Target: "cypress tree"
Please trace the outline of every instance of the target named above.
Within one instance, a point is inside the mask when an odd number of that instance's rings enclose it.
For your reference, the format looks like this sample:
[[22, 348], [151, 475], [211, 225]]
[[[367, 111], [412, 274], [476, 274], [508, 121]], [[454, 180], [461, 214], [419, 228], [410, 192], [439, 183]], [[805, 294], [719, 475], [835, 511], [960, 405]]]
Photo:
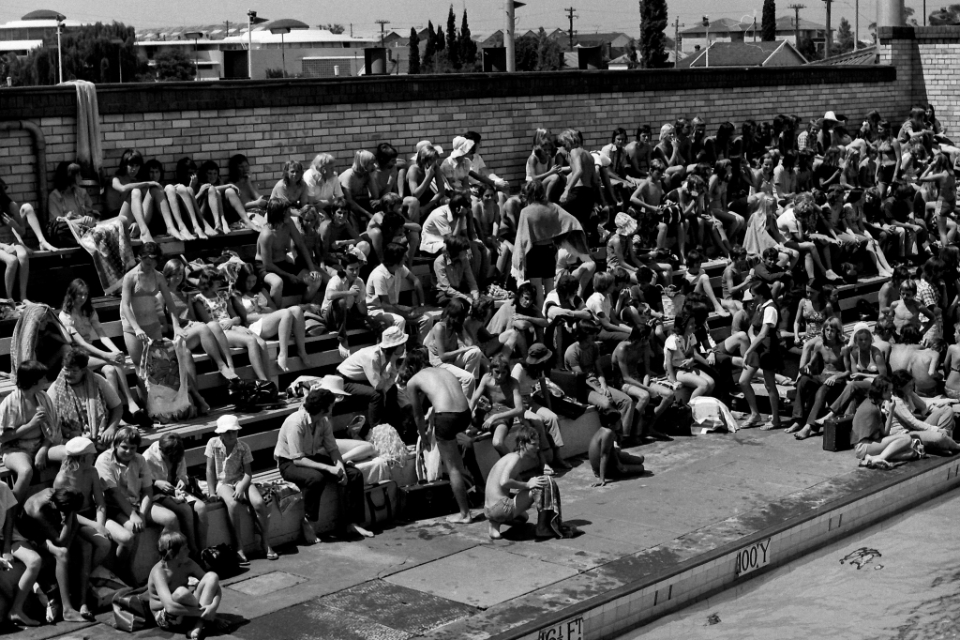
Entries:
[[466, 9], [464, 7], [459, 38], [459, 55], [462, 66], [471, 68], [477, 63], [477, 43], [473, 41], [471, 33], [468, 24]]
[[422, 65], [423, 71], [428, 73], [432, 72], [435, 61], [436, 47], [436, 38], [433, 26], [431, 21], [428, 21], [425, 50]]
[[641, 64], [643, 68], [662, 68], [668, 66], [668, 58], [665, 48], [665, 37], [664, 32], [668, 22], [668, 16], [666, 0], [642, 0], [641, 11], [641, 35], [640, 42]]
[[776, 11], [775, 0], [764, 0], [762, 12], [761, 37], [761, 41], [774, 41], [776, 38]]
[[408, 73], [412, 75], [420, 74], [421, 70], [421, 66], [419, 46], [419, 38], [415, 28], [411, 28], [410, 36], [408, 45], [409, 51]]
[[456, 20], [452, 5], [450, 5], [447, 22], [446, 47], [448, 59], [451, 65], [455, 70], [459, 70], [461, 66], [459, 52], [459, 45], [456, 27]]

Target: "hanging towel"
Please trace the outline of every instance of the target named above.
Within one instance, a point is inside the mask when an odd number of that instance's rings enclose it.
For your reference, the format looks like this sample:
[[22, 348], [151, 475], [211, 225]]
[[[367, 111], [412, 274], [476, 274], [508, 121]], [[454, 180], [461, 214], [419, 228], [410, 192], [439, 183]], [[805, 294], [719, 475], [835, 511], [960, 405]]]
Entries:
[[123, 275], [137, 264], [136, 263], [128, 233], [121, 219], [115, 218], [99, 224], [86, 231], [73, 220], [66, 220], [79, 243], [92, 257], [97, 274], [104, 292], [109, 296], [122, 286]]
[[98, 174], [103, 164], [103, 154], [101, 140], [100, 118], [95, 84], [84, 80], [77, 80], [65, 83], [75, 85], [77, 92], [77, 148], [76, 155], [77, 161], [85, 171], [94, 174]]
[[12, 336], [10, 353], [11, 363], [11, 375], [15, 383], [17, 378], [17, 371], [21, 363], [36, 358], [37, 343], [40, 337], [43, 322], [55, 324], [60, 324], [58, 316], [48, 305], [32, 303], [26, 305], [14, 328]]

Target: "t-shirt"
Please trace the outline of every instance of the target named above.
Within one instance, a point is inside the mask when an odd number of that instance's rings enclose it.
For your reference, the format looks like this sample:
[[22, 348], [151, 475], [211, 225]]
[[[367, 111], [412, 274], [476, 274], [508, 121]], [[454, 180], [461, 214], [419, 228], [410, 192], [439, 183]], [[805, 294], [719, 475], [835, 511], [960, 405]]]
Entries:
[[408, 276], [410, 272], [405, 266], [400, 266], [395, 274], [391, 274], [387, 268], [381, 264], [370, 273], [366, 286], [366, 302], [369, 312], [382, 311], [380, 296], [387, 295], [389, 303], [398, 304], [402, 283]]
[[249, 445], [239, 439], [232, 452], [228, 453], [220, 437], [216, 436], [208, 440], [204, 454], [206, 458], [213, 458], [218, 483], [234, 485], [244, 478], [244, 464], [252, 464], [253, 458]]
[[[348, 285], [346, 277], [342, 278], [338, 275], [334, 275], [329, 281], [324, 293], [324, 297], [321, 307], [321, 313], [326, 313], [332, 305], [331, 294], [337, 292], [344, 292], [348, 291], [352, 288], [363, 294], [366, 292], [366, 286], [364, 282], [360, 277], [356, 278], [352, 286]], [[359, 296], [356, 297], [350, 305], [351, 306], [355, 303]]]
[[695, 335], [691, 335], [689, 339], [672, 333], [665, 341], [664, 350], [664, 361], [666, 367], [667, 357], [669, 357], [671, 362], [674, 367], [678, 367], [681, 362], [692, 356], [698, 341]]
[[582, 347], [579, 342], [575, 342], [568, 347], [564, 356], [564, 362], [567, 369], [572, 370], [577, 366], [587, 375], [589, 379], [596, 377], [595, 373], [598, 369], [599, 350], [596, 344], [591, 345], [587, 347]]
[[152, 487], [153, 479], [152, 473], [144, 457], [140, 453], [135, 453], [133, 459], [126, 465], [121, 464], [116, 458], [114, 449], [110, 449], [100, 454], [95, 465], [104, 489], [119, 489], [125, 496], [131, 505], [139, 505], [143, 490], [148, 487]]
[[526, 397], [531, 396], [535, 391], [539, 382], [537, 378], [532, 378], [522, 364], [518, 362], [514, 366], [510, 374], [518, 383], [521, 396]]
[[788, 234], [800, 234], [800, 225], [793, 209], [792, 208], [785, 211], [784, 213], [777, 217], [777, 226], [780, 232], [786, 236]]
[[599, 317], [600, 316], [604, 317], [609, 320], [611, 317], [611, 313], [612, 305], [606, 295], [595, 291], [587, 300], [585, 304], [586, 308]]
[[858, 444], [864, 442], [879, 442], [883, 436], [883, 429], [885, 421], [883, 414], [878, 406], [873, 401], [867, 400], [861, 402], [853, 418], [852, 429], [853, 434], [852, 439], [853, 444]]
[[329, 180], [323, 181], [318, 173], [312, 167], [305, 172], [303, 177], [303, 181], [306, 187], [305, 194], [305, 199], [312, 204], [314, 204], [321, 200], [326, 201], [343, 197], [343, 191], [338, 176], [334, 175]]
[[772, 284], [781, 280], [784, 274], [783, 270], [778, 267], [774, 267], [773, 269], [768, 268], [763, 262], [759, 262], [753, 269], [755, 277], [769, 284]]

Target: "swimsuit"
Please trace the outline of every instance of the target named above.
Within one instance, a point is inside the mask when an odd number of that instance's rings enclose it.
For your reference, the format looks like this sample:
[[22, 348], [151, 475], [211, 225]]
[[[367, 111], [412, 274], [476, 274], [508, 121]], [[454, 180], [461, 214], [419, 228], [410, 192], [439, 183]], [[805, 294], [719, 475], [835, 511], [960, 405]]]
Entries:
[[457, 434], [464, 431], [471, 425], [472, 419], [471, 411], [468, 409], [460, 412], [441, 412], [435, 413], [433, 419], [435, 436], [437, 440], [450, 441], [455, 439]]
[[[140, 279], [142, 272], [134, 277], [134, 284], [130, 304], [135, 319], [140, 327], [150, 340], [160, 340], [162, 336], [161, 325], [157, 317], [156, 295], [160, 292], [159, 285], [152, 291], [146, 290], [142, 285]], [[133, 327], [122, 313], [121, 320], [123, 332], [132, 335], [136, 334]]]

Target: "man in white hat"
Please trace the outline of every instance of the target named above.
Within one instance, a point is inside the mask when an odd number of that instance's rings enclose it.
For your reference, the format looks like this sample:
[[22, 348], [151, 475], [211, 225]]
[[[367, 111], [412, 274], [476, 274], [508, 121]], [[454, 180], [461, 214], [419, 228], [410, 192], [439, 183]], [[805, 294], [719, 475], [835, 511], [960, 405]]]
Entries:
[[387, 416], [395, 416], [399, 410], [396, 385], [397, 375], [397, 361], [403, 355], [408, 336], [397, 327], [389, 327], [381, 334], [380, 344], [363, 348], [355, 352], [337, 367], [337, 371], [344, 381], [343, 389], [367, 406], [367, 416], [368, 424], [375, 426], [388, 421]]

